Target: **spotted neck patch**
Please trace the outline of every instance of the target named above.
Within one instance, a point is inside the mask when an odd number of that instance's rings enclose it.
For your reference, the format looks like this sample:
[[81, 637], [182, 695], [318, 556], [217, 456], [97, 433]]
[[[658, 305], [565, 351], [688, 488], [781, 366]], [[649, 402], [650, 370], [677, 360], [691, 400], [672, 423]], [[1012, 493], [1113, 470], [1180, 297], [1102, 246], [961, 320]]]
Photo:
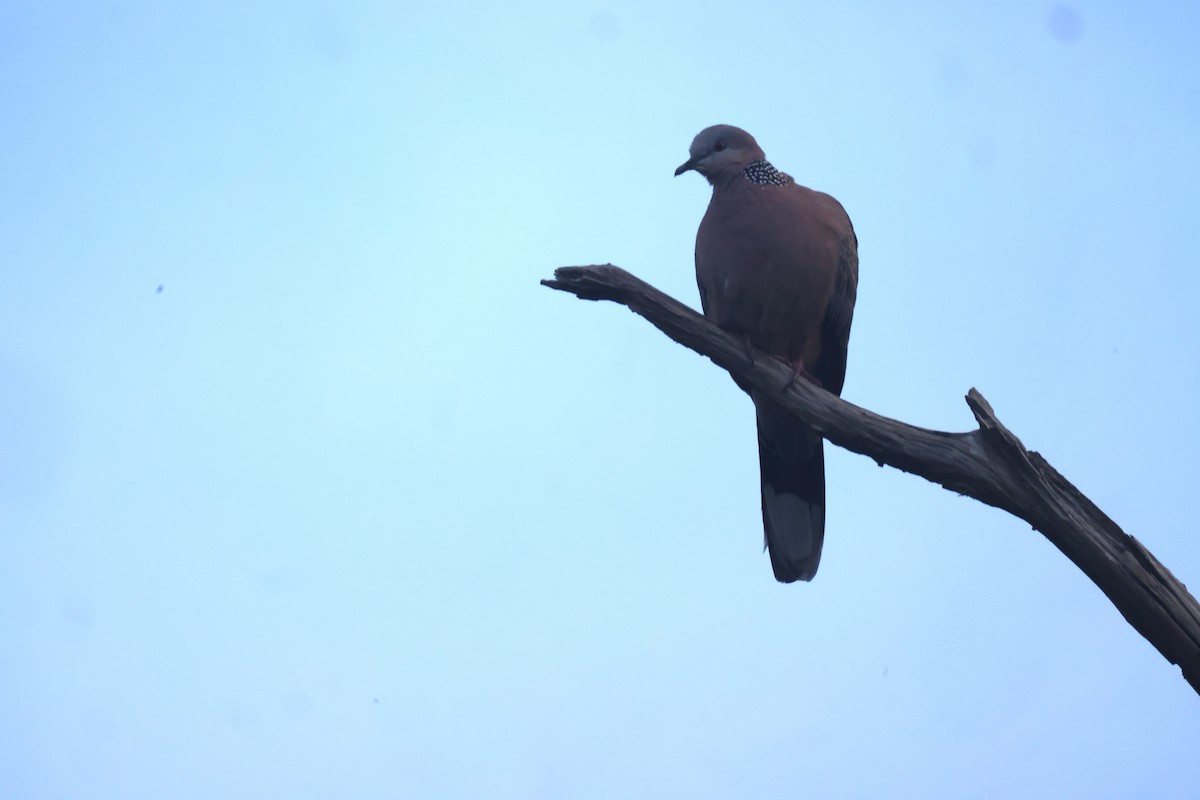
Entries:
[[778, 170], [766, 160], [760, 159], [752, 162], [743, 169], [742, 174], [750, 181], [757, 184], [783, 186], [793, 184], [794, 181], [792, 177]]

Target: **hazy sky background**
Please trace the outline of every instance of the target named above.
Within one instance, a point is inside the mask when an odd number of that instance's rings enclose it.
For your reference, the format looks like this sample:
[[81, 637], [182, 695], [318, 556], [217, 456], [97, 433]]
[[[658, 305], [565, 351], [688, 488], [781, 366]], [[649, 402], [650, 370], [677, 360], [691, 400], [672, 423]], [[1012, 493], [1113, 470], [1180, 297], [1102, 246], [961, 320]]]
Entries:
[[753, 410], [725, 373], [613, 304], [587, 304], [537, 286], [558, 265], [612, 261], [694, 305], [693, 237], [710, 192], [700, 177], [671, 177], [700, 128], [722, 121], [750, 129], [778, 167], [843, 201], [860, 235], [861, 279], [845, 397], [910, 423], [959, 431], [973, 425], [962, 395], [978, 386], [1004, 421], [1193, 587], [1200, 586], [1200, 545], [1195, 510], [1200, 388], [1200, 5], [1185, 3], [433, 3], [63, 3], [0, 2], [0, 798], [27, 798], [1194, 798], [1200, 790], [1200, 698], [1076, 568], [1025, 523], [859, 456], [828, 447], [828, 530], [821, 570], [813, 584], [777, 585], [762, 550]]

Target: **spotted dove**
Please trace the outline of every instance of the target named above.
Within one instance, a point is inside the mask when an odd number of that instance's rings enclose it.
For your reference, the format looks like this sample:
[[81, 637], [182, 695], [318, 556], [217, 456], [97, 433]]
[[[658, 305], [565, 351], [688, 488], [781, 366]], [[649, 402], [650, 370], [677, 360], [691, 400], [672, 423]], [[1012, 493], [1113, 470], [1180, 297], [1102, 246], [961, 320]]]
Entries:
[[[797, 374], [840, 396], [845, 376], [848, 343], [858, 279], [857, 239], [847, 213], [834, 197], [803, 187], [769, 163], [753, 136], [739, 128], [720, 124], [699, 132], [690, 148], [690, 158], [675, 171], [676, 176], [692, 169], [707, 178], [714, 192], [698, 231], [695, 252], [697, 278], [704, 314], [721, 328], [791, 365]], [[810, 428], [747, 385], [742, 385], [756, 404], [764, 532], [775, 576], [781, 583], [813, 579], [819, 563], [824, 536], [825, 508], [823, 440]]]

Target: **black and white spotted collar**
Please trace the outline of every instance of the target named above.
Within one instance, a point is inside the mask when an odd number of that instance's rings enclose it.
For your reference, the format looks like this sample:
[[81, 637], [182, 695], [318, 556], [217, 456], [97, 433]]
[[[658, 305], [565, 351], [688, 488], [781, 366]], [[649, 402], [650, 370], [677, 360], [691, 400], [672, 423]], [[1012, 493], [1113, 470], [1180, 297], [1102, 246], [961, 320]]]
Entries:
[[792, 177], [778, 170], [766, 160], [760, 159], [750, 163], [742, 170], [742, 174], [753, 183], [764, 185], [786, 186], [795, 183]]

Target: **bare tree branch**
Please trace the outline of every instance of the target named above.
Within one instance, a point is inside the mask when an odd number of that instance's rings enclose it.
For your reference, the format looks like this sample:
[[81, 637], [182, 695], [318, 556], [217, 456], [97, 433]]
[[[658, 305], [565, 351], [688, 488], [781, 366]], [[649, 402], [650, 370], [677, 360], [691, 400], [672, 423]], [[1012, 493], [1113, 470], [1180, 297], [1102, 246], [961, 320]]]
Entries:
[[1020, 517], [1042, 533], [1106, 594], [1128, 622], [1172, 663], [1178, 665], [1192, 688], [1200, 694], [1200, 603], [1141, 543], [1126, 533], [1037, 453], [1026, 450], [1018, 438], [1002, 425], [983, 396], [973, 388], [965, 398], [979, 425], [977, 431], [948, 433], [914, 427], [855, 406], [801, 379], [787, 385], [791, 369], [763, 353], [751, 357], [742, 341], [722, 331], [699, 314], [618, 267], [605, 265], [561, 268], [541, 284], [591, 300], [610, 300], [627, 306], [677, 342], [705, 356], [741, 380], [772, 397], [836, 445], [929, 480]]

